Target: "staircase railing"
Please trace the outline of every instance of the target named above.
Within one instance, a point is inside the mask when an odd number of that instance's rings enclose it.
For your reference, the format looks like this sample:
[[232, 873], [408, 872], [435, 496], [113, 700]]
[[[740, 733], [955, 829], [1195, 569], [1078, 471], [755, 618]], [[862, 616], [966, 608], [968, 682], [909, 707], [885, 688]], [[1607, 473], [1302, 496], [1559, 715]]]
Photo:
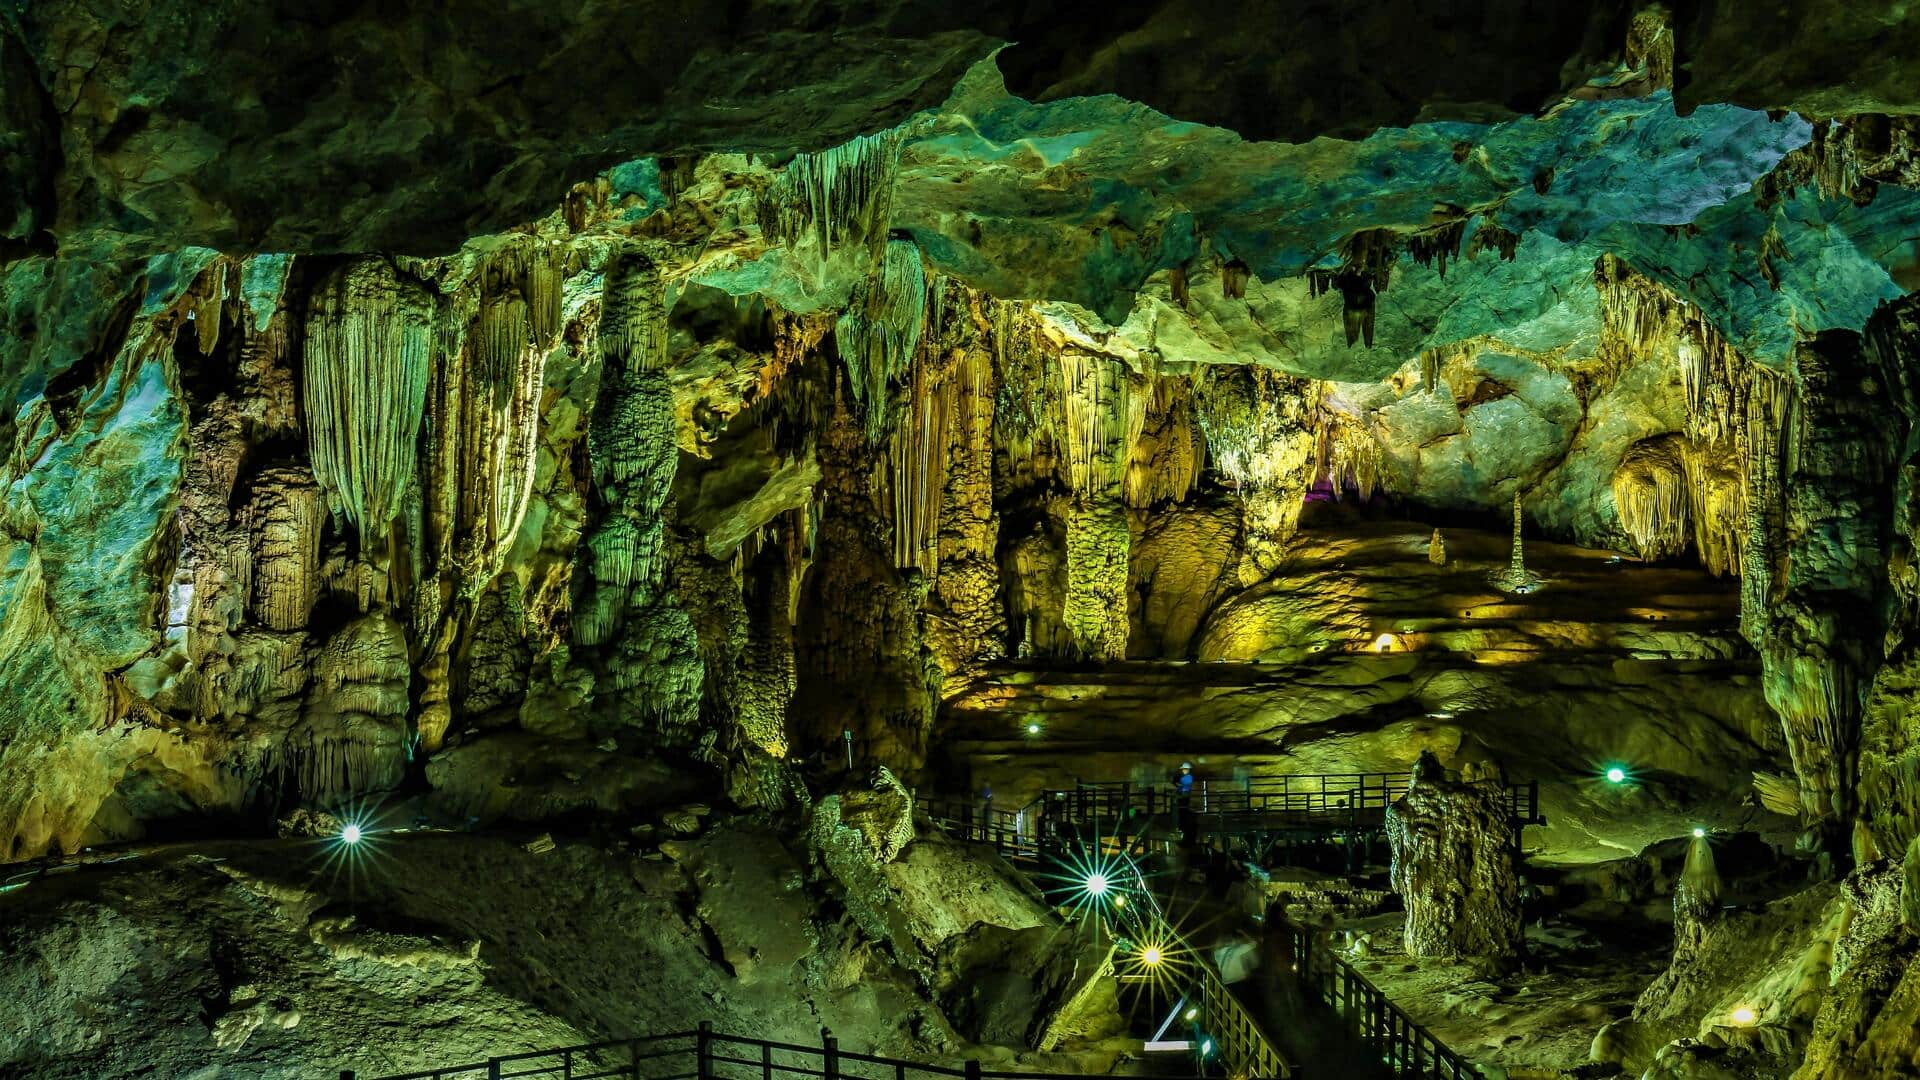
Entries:
[[[694, 1031], [607, 1041], [494, 1057], [481, 1062], [385, 1076], [365, 1080], [505, 1080], [538, 1076], [552, 1080], [743, 1080], [805, 1077], [811, 1080], [909, 1080], [913, 1078], [961, 1078], [965, 1080], [1094, 1080], [1072, 1074], [997, 1071], [987, 1069], [975, 1059], [954, 1066], [936, 1065], [841, 1050], [834, 1036], [825, 1035], [818, 1047], [726, 1034], [704, 1022]], [[338, 1074], [342, 1080], [362, 1080], [349, 1069]], [[1258, 1074], [1262, 1080], [1283, 1077], [1287, 1074]]]
[[1396, 1076], [1438, 1080], [1478, 1080], [1482, 1075], [1477, 1066], [1451, 1049], [1415, 1021], [1347, 961], [1317, 941], [1314, 931], [1285, 920], [1274, 925], [1287, 936], [1298, 980], [1306, 990], [1340, 1017], [1352, 1037], [1372, 1050]]

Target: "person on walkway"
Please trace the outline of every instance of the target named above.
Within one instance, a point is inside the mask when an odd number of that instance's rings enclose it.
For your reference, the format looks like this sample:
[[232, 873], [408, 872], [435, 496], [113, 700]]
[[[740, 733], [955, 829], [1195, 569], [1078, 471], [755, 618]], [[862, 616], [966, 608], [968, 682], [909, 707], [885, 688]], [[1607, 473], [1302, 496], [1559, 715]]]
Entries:
[[982, 837], [991, 840], [992, 816], [994, 795], [990, 781], [983, 784], [980, 796], [978, 815], [979, 825]]
[[1191, 797], [1194, 781], [1191, 762], [1181, 762], [1180, 772], [1175, 782], [1175, 827], [1185, 830], [1189, 818]]

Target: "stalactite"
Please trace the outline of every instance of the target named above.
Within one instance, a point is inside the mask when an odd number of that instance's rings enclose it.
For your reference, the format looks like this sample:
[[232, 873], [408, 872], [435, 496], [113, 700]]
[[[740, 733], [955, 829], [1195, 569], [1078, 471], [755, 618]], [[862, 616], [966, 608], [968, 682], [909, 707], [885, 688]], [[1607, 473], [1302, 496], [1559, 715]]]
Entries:
[[1449, 259], [1459, 255], [1468, 220], [1464, 216], [1437, 227], [1407, 237], [1407, 251], [1414, 261], [1421, 266], [1435, 265], [1440, 276], [1444, 278]]
[[823, 262], [835, 249], [865, 244], [877, 254], [890, 218], [893, 186], [902, 138], [896, 129], [868, 136], [860, 136], [828, 150], [797, 155], [756, 198], [756, 214], [764, 237], [792, 248], [811, 238]]
[[1799, 819], [1804, 813], [1798, 783], [1793, 777], [1765, 771], [1757, 771], [1752, 774], [1756, 797], [1765, 808], [1775, 813]]
[[546, 355], [557, 336], [564, 255], [549, 244], [530, 240], [492, 256], [483, 267], [476, 327], [463, 354], [436, 374], [436, 419], [451, 430], [435, 442], [434, 473], [450, 478], [454, 499], [448, 519], [461, 596], [470, 602], [486, 589], [500, 570], [523, 521], [531, 497], [539, 432], [539, 412]]
[[1201, 477], [1206, 462], [1205, 443], [1196, 426], [1193, 409], [1191, 382], [1185, 377], [1149, 377], [1145, 394], [1139, 395], [1145, 410], [1141, 431], [1128, 462], [1123, 491], [1126, 506], [1143, 509], [1163, 503], [1183, 501]]
[[[1342, 294], [1344, 327], [1348, 346], [1363, 341], [1368, 348], [1373, 346], [1377, 294], [1384, 291], [1389, 284], [1392, 266], [1405, 242], [1400, 234], [1388, 229], [1369, 229], [1350, 234], [1340, 247], [1341, 266], [1332, 270], [1312, 270], [1308, 272], [1309, 296], [1316, 298], [1336, 287]], [[1427, 254], [1438, 255], [1441, 240], [1428, 241]], [[1458, 233], [1451, 238], [1457, 247]]]
[[1430, 537], [1428, 551], [1428, 560], [1431, 565], [1444, 566], [1447, 562], [1447, 556], [1444, 538], [1440, 529], [1435, 528]]
[[889, 240], [878, 273], [856, 290], [850, 305], [835, 324], [835, 343], [846, 366], [854, 397], [864, 411], [865, 430], [870, 441], [878, 443], [890, 429], [888, 411], [893, 385], [909, 373], [922, 337], [926, 318], [927, 280], [918, 249], [910, 240]]
[[1641, 559], [1660, 560], [1674, 557], [1684, 550], [1690, 535], [1688, 513], [1690, 502], [1681, 449], [1672, 438], [1636, 444], [1623, 458], [1612, 479], [1611, 487], [1620, 521]]
[[963, 359], [957, 369], [938, 371], [924, 354], [913, 362], [907, 397], [907, 414], [895, 428], [889, 441], [891, 503], [895, 566], [930, 572], [938, 565], [938, 524], [945, 482], [950, 421], [955, 398], [970, 394], [970, 388], [953, 384], [976, 375], [975, 365]]
[[1061, 414], [1059, 426], [1061, 448], [1066, 461], [1068, 489], [1083, 495], [1118, 492], [1124, 481], [1127, 462], [1145, 424], [1146, 398], [1133, 387], [1134, 378], [1123, 363], [1068, 347], [1059, 356]]
[[1314, 484], [1324, 482], [1337, 499], [1350, 489], [1363, 502], [1369, 501], [1382, 486], [1386, 475], [1379, 441], [1359, 420], [1346, 414], [1323, 409], [1318, 414], [1315, 433]]
[[380, 547], [414, 480], [416, 443], [424, 410], [434, 334], [433, 302], [422, 286], [401, 277], [384, 257], [361, 257], [331, 274], [313, 294], [307, 324], [304, 388], [313, 469], [333, 508], [357, 528], [363, 549]]
[[1476, 258], [1482, 251], [1496, 251], [1504, 261], [1514, 261], [1520, 240], [1520, 235], [1506, 229], [1487, 217], [1482, 217], [1467, 244], [1466, 253], [1468, 258]]
[[1253, 367], [1223, 367], [1209, 370], [1195, 385], [1196, 418], [1215, 466], [1241, 494], [1247, 549], [1256, 573], [1263, 574], [1278, 565], [1279, 554], [1295, 532], [1303, 500], [1317, 470], [1318, 428], [1321, 392], [1318, 384]]
[[1785, 155], [1768, 174], [1754, 184], [1755, 197], [1763, 210], [1793, 197], [1800, 187], [1813, 186], [1825, 199], [1847, 199], [1861, 206], [1872, 202], [1882, 184], [1913, 186], [1920, 183], [1920, 122], [1910, 116], [1863, 113], [1813, 121], [1810, 143]]

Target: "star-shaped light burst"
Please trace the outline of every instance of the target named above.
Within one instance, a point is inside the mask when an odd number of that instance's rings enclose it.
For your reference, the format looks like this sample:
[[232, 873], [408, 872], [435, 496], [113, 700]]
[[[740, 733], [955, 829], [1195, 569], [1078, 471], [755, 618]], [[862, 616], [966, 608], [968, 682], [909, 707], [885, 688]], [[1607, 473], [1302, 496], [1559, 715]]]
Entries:
[[316, 858], [321, 872], [336, 880], [344, 874], [350, 888], [357, 883], [360, 877], [373, 869], [383, 855], [382, 834], [387, 831], [381, 821], [378, 805], [367, 801], [359, 801], [336, 808], [332, 815], [341, 823], [337, 831], [316, 837]]
[[1138, 865], [1114, 843], [1102, 843], [1097, 836], [1091, 847], [1078, 846], [1069, 850], [1052, 870], [1039, 875], [1049, 893], [1064, 893], [1074, 920], [1089, 912], [1110, 924], [1139, 925], [1158, 919], [1157, 906]]

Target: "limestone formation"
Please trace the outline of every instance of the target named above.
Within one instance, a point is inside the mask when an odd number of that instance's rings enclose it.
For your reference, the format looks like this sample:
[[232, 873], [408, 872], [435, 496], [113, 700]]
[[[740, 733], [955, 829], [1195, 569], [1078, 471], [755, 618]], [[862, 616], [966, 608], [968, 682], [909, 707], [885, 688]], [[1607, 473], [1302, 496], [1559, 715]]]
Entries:
[[1498, 965], [1517, 961], [1523, 950], [1520, 903], [1514, 863], [1512, 831], [1501, 785], [1450, 780], [1438, 759], [1424, 752], [1416, 765], [1409, 791], [1387, 809], [1387, 835], [1393, 851], [1392, 872], [1394, 887], [1407, 904], [1406, 949], [1411, 956], [1482, 959]]
[[[944, 840], [913, 813], [992, 786], [1005, 810], [1083, 782], [1155, 792], [1187, 760], [1206, 816], [1294, 777], [1416, 774], [1386, 817], [1409, 966], [1353, 913], [1354, 959], [1410, 1017], [1491, 1074], [1575, 1074], [1578, 1045], [1627, 1075], [1890, 1076], [1912, 1071], [1920, 901], [1920, 326], [1912, 238], [1920, 233], [1915, 17], [1881, 0], [1752, 13], [1737, 5], [1308, 5], [1285, 16], [1162, 0], [1090, 20], [1002, 1], [727, 6], [462, 4], [457, 11], [41, 0], [0, 10], [0, 737], [0, 862], [1, 983], [0, 1073], [55, 1076], [369, 1074], [698, 1023], [869, 1048], [1011, 1072], [1113, 1073], [1150, 1032], [1122, 1020], [1112, 963], [1149, 924], [1066, 925], [986, 851]], [[1289, 859], [1366, 874], [1369, 843], [1256, 825], [1235, 838], [1232, 896], [1260, 896]], [[1404, 1051], [1345, 1044], [1306, 1047], [1311, 1071]], [[286, 877], [293, 844], [345, 886]], [[1523, 864], [1536, 951], [1519, 969]]]

